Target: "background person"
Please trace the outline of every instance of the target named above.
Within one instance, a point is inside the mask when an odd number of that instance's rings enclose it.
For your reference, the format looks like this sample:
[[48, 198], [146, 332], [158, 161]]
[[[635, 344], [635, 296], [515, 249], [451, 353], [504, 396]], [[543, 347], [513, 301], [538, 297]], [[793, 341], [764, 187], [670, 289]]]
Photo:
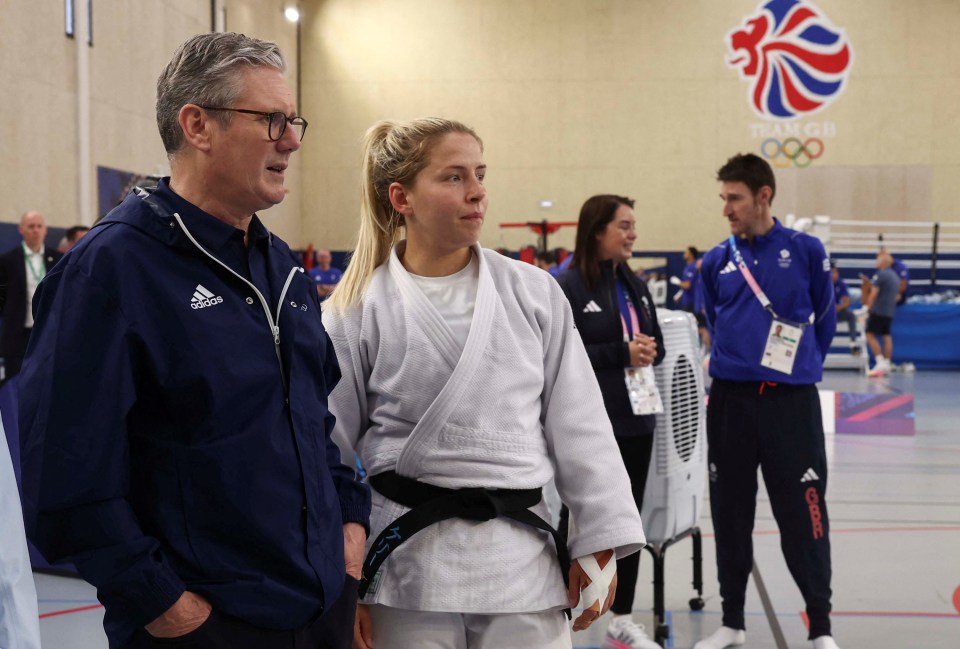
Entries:
[[310, 270], [310, 275], [315, 282], [318, 294], [322, 302], [330, 295], [343, 276], [342, 271], [338, 268], [332, 266], [332, 256], [329, 250], [323, 249], [316, 250], [317, 266]]
[[[835, 312], [829, 262], [819, 239], [785, 228], [770, 212], [777, 185], [770, 164], [753, 154], [732, 156], [717, 172], [724, 216], [729, 222], [731, 237], [705, 254], [702, 266], [706, 312], [713, 334], [709, 373], [713, 379], [707, 413], [709, 486], [723, 615], [721, 628], [696, 644], [693, 649], [718, 649], [745, 644], [744, 596], [753, 564], [752, 538], [757, 492], [757, 467], [761, 470], [780, 533], [782, 553], [804, 599], [813, 649], [837, 649], [830, 629], [831, 569], [828, 514], [825, 499], [827, 464], [817, 382], [822, 378], [822, 366], [835, 332]], [[773, 334], [778, 326], [783, 335], [776, 341]]]
[[850, 346], [851, 354], [859, 357], [861, 348], [857, 343], [858, 335], [858, 330], [857, 317], [850, 307], [851, 301], [848, 290], [845, 283], [840, 277], [836, 262], [831, 261], [831, 276], [834, 289], [834, 297], [837, 320], [846, 322], [850, 333]]
[[90, 229], [90, 227], [83, 225], [75, 225], [67, 229], [57, 249], [61, 254], [65, 253], [77, 243]]
[[899, 279], [897, 298], [896, 304], [899, 306], [905, 302], [909, 288], [909, 280], [910, 274], [908, 266], [904, 263], [902, 259], [896, 258], [891, 255], [892, 262], [890, 267], [897, 275]]
[[697, 323], [698, 332], [703, 348], [708, 351], [710, 347], [710, 336], [703, 310], [702, 281], [700, 272], [702, 260], [699, 250], [695, 246], [690, 246], [684, 250], [684, 259], [686, 265], [681, 278], [680, 286], [683, 291], [681, 295], [680, 308], [693, 314]]
[[700, 256], [697, 248], [693, 246], [689, 246], [684, 250], [683, 257], [685, 263], [685, 267], [681, 277], [680, 286], [682, 290], [679, 305], [682, 310], [689, 312], [694, 312], [694, 304], [697, 285], [699, 282], [699, 271], [697, 262]]
[[59, 252], [45, 249], [44, 240], [47, 233], [47, 226], [41, 213], [31, 210], [22, 214], [18, 229], [22, 239], [19, 245], [0, 256], [0, 313], [3, 319], [0, 334], [0, 352], [4, 365], [4, 379], [9, 380], [19, 373], [34, 324], [34, 320], [31, 305], [37, 287], [46, 274], [62, 256]]
[[702, 266], [703, 258], [696, 259], [697, 281], [694, 286], [694, 296], [693, 313], [697, 322], [698, 330], [702, 354], [708, 358], [711, 347], [711, 339], [710, 328], [705, 315], [702, 274]]
[[[358, 246], [343, 279], [324, 308], [324, 320], [340, 359], [344, 378], [331, 397], [337, 438], [345, 453], [359, 452], [373, 488], [374, 509], [364, 582], [370, 585], [360, 609], [354, 647], [383, 649], [570, 648], [572, 643], [563, 608], [575, 605], [586, 580], [587, 557], [596, 556], [597, 564], [613, 571], [612, 553], [620, 557], [639, 551], [644, 540], [637, 506], [619, 496], [630, 488], [595, 381], [567, 301], [557, 283], [548, 274], [479, 246], [478, 240], [488, 204], [482, 143], [474, 131], [457, 122], [429, 117], [409, 122], [379, 122], [366, 133], [364, 150], [362, 215]], [[569, 588], [565, 588], [560, 558], [568, 546], [536, 524], [549, 514], [541, 492], [552, 476], [577, 525], [569, 539]], [[456, 505], [459, 498], [518, 498], [526, 501], [487, 521], [467, 520], [465, 508], [457, 505], [450, 517], [411, 494], [430, 494]], [[617, 581], [613, 580], [588, 599], [573, 628], [585, 629], [609, 607]], [[426, 525], [411, 538], [403, 534], [407, 515], [422, 517]], [[403, 543], [378, 568], [372, 563], [398, 539]]]
[[535, 256], [535, 265], [543, 270], [555, 275], [554, 271], [556, 268], [556, 256], [552, 251], [546, 250], [538, 250]]
[[[866, 328], [867, 342], [875, 358], [875, 365], [868, 372], [869, 377], [881, 377], [891, 371], [891, 365], [893, 346], [891, 331], [900, 287], [900, 278], [892, 268], [893, 258], [888, 252], [882, 251], [876, 257], [877, 271], [867, 284], [867, 290], [864, 294], [863, 301], [869, 312]], [[880, 338], [884, 344], [881, 349]]]
[[349, 647], [357, 588], [359, 571], [369, 510], [369, 492], [341, 462], [326, 401], [340, 374], [322, 323], [316, 290], [285, 243], [269, 233], [255, 213], [280, 203], [285, 196], [284, 173], [305, 129], [284, 76], [285, 63], [277, 45], [233, 33], [207, 33], [181, 44], [157, 82], [157, 120], [172, 172], [153, 191], [137, 188], [48, 274], [37, 293], [37, 325], [21, 379], [21, 429], [25, 506], [31, 538], [51, 563], [70, 558], [105, 606], [104, 624], [111, 648], [293, 649]]
[[[646, 285], [635, 276], [627, 265], [637, 234], [632, 200], [623, 196], [598, 195], [586, 200], [580, 211], [574, 258], [570, 268], [559, 277], [560, 285], [570, 302], [577, 330], [582, 339], [601, 390], [606, 411], [611, 422], [622, 459], [629, 475], [634, 502], [641, 510], [657, 420], [651, 410], [638, 408], [630, 392], [643, 375], [638, 369], [660, 364], [666, 352], [654, 305]], [[631, 617], [639, 565], [640, 552], [617, 560], [618, 590], [611, 608], [613, 616], [608, 626], [606, 646], [621, 649], [656, 649], [660, 646], [649, 638], [643, 625], [635, 623]]]

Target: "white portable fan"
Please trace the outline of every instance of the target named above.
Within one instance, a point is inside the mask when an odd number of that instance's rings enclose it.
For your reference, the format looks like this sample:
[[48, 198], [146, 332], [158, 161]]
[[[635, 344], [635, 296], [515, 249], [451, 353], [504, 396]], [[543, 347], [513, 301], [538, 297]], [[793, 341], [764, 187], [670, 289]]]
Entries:
[[641, 515], [648, 543], [664, 543], [697, 526], [703, 506], [706, 466], [704, 390], [696, 322], [691, 313], [659, 309], [657, 313], [666, 351], [664, 361], [654, 370], [664, 409], [656, 418], [654, 446], [647, 478]]

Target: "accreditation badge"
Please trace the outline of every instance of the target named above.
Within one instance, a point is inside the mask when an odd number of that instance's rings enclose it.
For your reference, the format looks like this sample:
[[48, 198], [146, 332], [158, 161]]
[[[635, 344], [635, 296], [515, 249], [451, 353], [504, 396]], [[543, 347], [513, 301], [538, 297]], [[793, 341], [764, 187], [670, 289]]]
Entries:
[[781, 320], [774, 318], [771, 325], [761, 364], [763, 366], [788, 375], [792, 374], [792, 371], [804, 329]]
[[625, 368], [625, 383], [633, 414], [638, 415], [643, 415], [663, 413], [663, 406], [659, 391], [656, 384], [654, 372], [652, 366], [634, 367]]

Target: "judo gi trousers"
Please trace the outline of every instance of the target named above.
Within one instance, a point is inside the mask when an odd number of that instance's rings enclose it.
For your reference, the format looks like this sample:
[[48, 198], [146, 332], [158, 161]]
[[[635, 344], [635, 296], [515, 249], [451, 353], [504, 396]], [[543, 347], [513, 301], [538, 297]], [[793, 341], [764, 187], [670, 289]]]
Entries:
[[37, 596], [27, 546], [18, 487], [4, 428], [0, 420], [0, 646], [4, 649], [41, 649]]
[[754, 525], [757, 488], [757, 466], [761, 470], [781, 537], [781, 548], [788, 567], [804, 598], [810, 625], [810, 639], [830, 633], [831, 566], [828, 517], [825, 497], [827, 469], [819, 396], [816, 386], [713, 380], [707, 414], [708, 461], [712, 518], [715, 531], [718, 574], [723, 605], [723, 626], [745, 630], [744, 615], [745, 593], [753, 562], [752, 533]]
[[544, 611], [532, 613], [470, 614], [408, 610], [372, 604], [369, 608], [372, 623], [374, 648], [380, 649], [572, 649], [572, 640], [566, 616], [561, 610]]

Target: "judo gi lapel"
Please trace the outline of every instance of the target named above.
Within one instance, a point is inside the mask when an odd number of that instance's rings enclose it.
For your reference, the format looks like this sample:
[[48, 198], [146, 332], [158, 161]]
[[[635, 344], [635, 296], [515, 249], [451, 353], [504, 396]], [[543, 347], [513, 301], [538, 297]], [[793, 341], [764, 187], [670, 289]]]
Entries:
[[[447, 362], [453, 361], [453, 372], [432, 403], [410, 434], [397, 462], [397, 473], [415, 478], [420, 475], [419, 468], [432, 446], [437, 445], [440, 432], [461, 400], [462, 396], [483, 358], [483, 352], [490, 338], [498, 297], [489, 268], [479, 245], [475, 244], [473, 248], [479, 262], [479, 279], [474, 313], [466, 343], [461, 352], [452, 333], [442, 317], [414, 283], [400, 263], [395, 250], [391, 257], [391, 277], [397, 282], [406, 309], [412, 309], [412, 317], [426, 332], [437, 340], [438, 350]], [[430, 389], [429, 368], [424, 368], [424, 388]]]
[[391, 251], [389, 262], [389, 269], [391, 277], [398, 287], [403, 303], [403, 309], [434, 343], [440, 355], [452, 371], [456, 367], [461, 355], [461, 349], [453, 333], [447, 323], [431, 302], [416, 284], [403, 266], [398, 254], [406, 242], [402, 242]]

